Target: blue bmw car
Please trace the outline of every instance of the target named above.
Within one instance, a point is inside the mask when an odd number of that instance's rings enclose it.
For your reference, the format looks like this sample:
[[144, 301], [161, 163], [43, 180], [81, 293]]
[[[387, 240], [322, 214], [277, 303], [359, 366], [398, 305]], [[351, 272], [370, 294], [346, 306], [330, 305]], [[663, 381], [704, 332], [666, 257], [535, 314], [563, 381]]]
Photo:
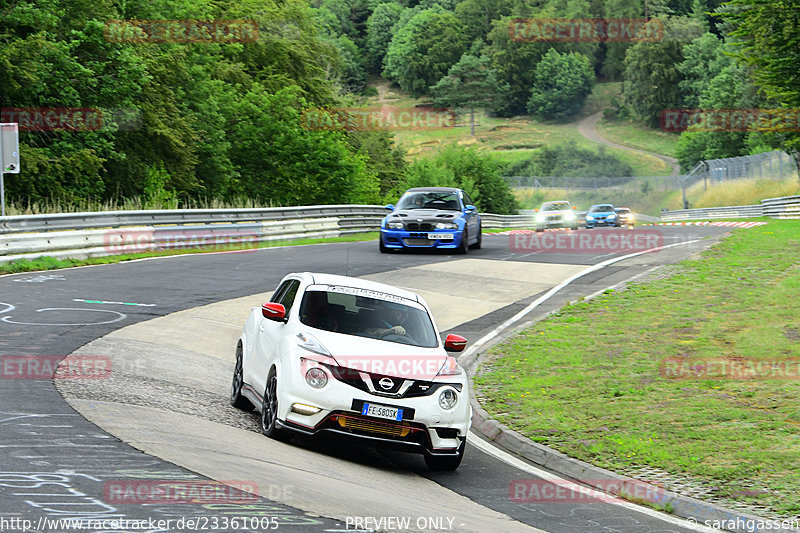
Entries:
[[481, 248], [481, 219], [473, 201], [465, 191], [457, 188], [437, 187], [411, 188], [403, 194], [395, 206], [390, 204], [385, 207], [392, 212], [382, 220], [379, 239], [380, 251], [384, 253], [392, 250], [413, 249], [451, 249], [461, 253], [467, 253], [470, 248]]
[[586, 214], [586, 228], [589, 229], [601, 226], [609, 226], [620, 227], [621, 225], [620, 218], [613, 205], [607, 204], [598, 204], [592, 206]]

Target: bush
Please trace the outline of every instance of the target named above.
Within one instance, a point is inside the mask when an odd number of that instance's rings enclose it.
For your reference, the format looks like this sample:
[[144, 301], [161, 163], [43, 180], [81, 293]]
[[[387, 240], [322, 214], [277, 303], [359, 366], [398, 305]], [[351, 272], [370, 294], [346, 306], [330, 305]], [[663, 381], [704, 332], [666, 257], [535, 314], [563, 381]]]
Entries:
[[552, 176], [575, 177], [609, 177], [632, 176], [634, 171], [629, 164], [606, 152], [604, 147], [599, 147], [596, 153], [591, 150], [580, 148], [572, 141], [564, 145], [553, 147], [543, 147], [528, 158], [511, 165], [508, 170], [508, 175], [521, 176]]
[[401, 190], [395, 191], [395, 197], [408, 188], [438, 186], [463, 188], [473, 199], [481, 212], [500, 214], [517, 214], [519, 206], [508, 185], [502, 177], [502, 166], [492, 158], [477, 151], [459, 147], [449, 147], [433, 157], [417, 161], [409, 165]]

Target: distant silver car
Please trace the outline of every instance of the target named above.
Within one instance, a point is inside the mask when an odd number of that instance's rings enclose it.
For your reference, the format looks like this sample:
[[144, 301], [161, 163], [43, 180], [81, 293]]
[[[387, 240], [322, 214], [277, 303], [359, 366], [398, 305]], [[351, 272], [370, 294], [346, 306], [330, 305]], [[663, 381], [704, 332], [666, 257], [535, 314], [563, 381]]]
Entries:
[[635, 216], [631, 209], [626, 207], [622, 207], [618, 208], [615, 208], [619, 221], [622, 226], [626, 226], [632, 229], [635, 225]]
[[575, 211], [577, 208], [570, 205], [569, 201], [553, 201], [543, 203], [537, 212], [535, 222], [536, 231], [542, 231], [549, 228], [568, 228], [574, 230], [578, 230], [578, 218]]

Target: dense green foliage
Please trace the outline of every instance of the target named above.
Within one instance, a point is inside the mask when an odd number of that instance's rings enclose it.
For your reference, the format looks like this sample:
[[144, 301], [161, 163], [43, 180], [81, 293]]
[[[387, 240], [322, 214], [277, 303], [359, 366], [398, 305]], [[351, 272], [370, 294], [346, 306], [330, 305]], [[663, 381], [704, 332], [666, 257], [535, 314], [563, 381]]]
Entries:
[[604, 147], [599, 147], [597, 152], [581, 148], [572, 143], [554, 147], [543, 147], [528, 158], [515, 163], [508, 168], [507, 174], [514, 176], [548, 176], [571, 177], [610, 177], [633, 176], [633, 171], [630, 165], [618, 159], [605, 151]]
[[460, 147], [448, 147], [436, 156], [414, 162], [408, 167], [408, 187], [440, 186], [464, 188], [476, 202], [479, 210], [483, 212], [502, 214], [516, 214], [519, 207], [502, 176], [502, 166], [494, 160], [482, 155], [478, 152]]
[[[15, 203], [96, 201], [113, 203], [136, 197], [145, 206], [185, 206], [193, 202], [246, 200], [268, 204], [380, 202], [419, 180], [457, 179], [445, 159], [408, 165], [388, 132], [324, 131], [310, 127], [303, 117], [307, 108], [364, 106], [368, 75], [382, 75], [414, 97], [431, 97], [439, 105], [506, 116], [529, 114], [550, 120], [570, 121], [581, 109], [586, 94], [596, 80], [622, 80], [623, 97], [613, 101], [604, 116], [627, 118], [658, 128], [661, 113], [668, 108], [800, 108], [800, 5], [798, 1], [734, 0], [725, 5], [719, 0], [420, 0], [241, 0], [234, 3], [211, 0], [129, 0], [123, 3], [106, 0], [0, 0], [0, 108], [81, 108], [102, 110], [102, 128], [23, 130], [20, 135], [23, 173], [6, 177], [7, 195]], [[518, 19], [604, 19], [657, 17], [664, 26], [664, 38], [650, 42], [530, 41], [520, 38]], [[253, 20], [258, 36], [244, 42], [135, 42], [108, 38], [110, 20]], [[747, 131], [705, 131], [696, 126], [683, 133], [677, 154], [685, 170], [701, 159], [738, 155], [779, 148], [798, 154], [800, 134], [760, 123]], [[606, 153], [590, 155], [570, 147], [543, 152], [520, 164], [519, 174], [624, 175], [628, 170]], [[498, 197], [485, 189], [475, 197]]]
[[535, 81], [527, 107], [529, 112], [538, 117], [545, 119], [565, 119], [577, 113], [582, 107], [586, 98], [591, 92], [594, 82], [594, 74], [590, 63], [587, 57], [579, 53], [560, 54], [552, 48], [542, 58], [536, 66]]

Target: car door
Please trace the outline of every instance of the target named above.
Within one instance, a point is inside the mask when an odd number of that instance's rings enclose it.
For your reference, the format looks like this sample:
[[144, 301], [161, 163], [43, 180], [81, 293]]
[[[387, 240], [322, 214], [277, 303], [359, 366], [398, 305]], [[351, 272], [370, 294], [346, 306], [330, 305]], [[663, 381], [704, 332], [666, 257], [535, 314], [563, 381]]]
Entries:
[[[277, 355], [277, 350], [283, 337], [288, 333], [287, 323], [283, 321], [277, 321], [265, 318], [261, 315], [256, 334], [255, 349], [255, 357], [252, 380], [252, 384], [257, 392], [262, 395], [265, 391], [268, 372]], [[269, 301], [282, 304], [286, 310], [286, 317], [288, 317], [296, 299], [300, 285], [300, 280], [291, 278], [284, 281]]]
[[475, 204], [468, 194], [464, 190], [462, 198], [464, 205], [464, 209], [466, 221], [466, 226], [468, 229], [470, 240], [476, 241], [479, 230], [479, 224], [480, 218], [477, 209], [470, 211], [466, 211], [466, 206], [471, 205], [475, 206]]

